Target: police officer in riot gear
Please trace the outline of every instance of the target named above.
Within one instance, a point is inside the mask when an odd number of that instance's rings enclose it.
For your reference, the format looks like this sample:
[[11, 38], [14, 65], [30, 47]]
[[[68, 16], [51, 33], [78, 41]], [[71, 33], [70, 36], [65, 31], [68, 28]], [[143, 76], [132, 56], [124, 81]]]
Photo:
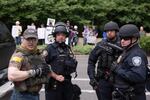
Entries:
[[145, 87], [146, 75], [147, 65], [148, 63], [146, 55], [142, 49], [140, 47], [138, 43], [138, 41], [140, 37], [139, 31], [136, 25], [131, 24], [127, 24], [127, 25], [122, 26], [119, 31], [119, 35], [121, 40], [121, 45], [124, 49], [122, 54], [119, 57], [117, 61], [112, 64], [112, 68], [111, 69], [114, 73], [115, 76], [114, 87], [115, 88], [113, 94], [113, 100], [146, 100], [145, 93]]
[[[88, 62], [88, 73], [90, 80], [90, 84], [96, 91], [96, 95], [97, 93], [98, 100], [110, 100], [112, 99], [111, 96], [113, 90], [113, 86], [111, 81], [112, 81], [110, 69], [111, 65], [112, 62], [116, 60], [120, 51], [117, 50], [112, 48], [113, 47], [108, 46], [107, 43], [111, 43], [117, 45], [119, 45], [119, 40], [117, 36], [117, 33], [119, 30], [118, 24], [115, 22], [111, 21], [107, 23], [106, 23], [104, 27], [104, 30], [107, 34], [107, 39], [105, 40], [103, 40], [96, 45], [96, 46], [92, 51], [89, 57]], [[95, 72], [96, 66], [97, 61], [98, 61], [97, 72]]]
[[39, 92], [42, 87], [42, 84], [48, 82], [48, 75], [56, 77], [56, 74], [53, 73], [50, 68], [51, 67], [46, 64], [45, 60], [37, 48], [38, 38], [38, 36], [36, 30], [32, 29], [28, 29], [24, 31], [22, 38], [21, 46], [18, 48], [16, 50], [12, 56], [10, 60], [8, 71], [8, 79], [14, 83], [14, 89], [11, 98], [11, 100], [39, 100]]
[[49, 63], [52, 67], [52, 70], [60, 76], [55, 79], [52, 78], [50, 79], [48, 85], [47, 83], [45, 87], [46, 95], [46, 100], [72, 100], [73, 98], [73, 87], [71, 81], [71, 73], [75, 72], [77, 64], [77, 62], [74, 58], [74, 56], [69, 46], [65, 44], [65, 40], [68, 35], [69, 35], [69, 31], [68, 28], [65, 23], [61, 22], [57, 22], [54, 27], [53, 29], [53, 33], [52, 33], [55, 38], [55, 42], [53, 44], [49, 44], [44, 52], [47, 52], [44, 54], [48, 53], [47, 54], [45, 58], [48, 65]]

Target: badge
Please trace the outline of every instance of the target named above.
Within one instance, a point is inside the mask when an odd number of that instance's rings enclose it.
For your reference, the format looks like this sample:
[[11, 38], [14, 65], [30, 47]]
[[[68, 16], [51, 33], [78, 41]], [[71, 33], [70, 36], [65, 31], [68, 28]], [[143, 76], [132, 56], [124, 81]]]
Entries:
[[142, 61], [141, 57], [137, 56], [136, 56], [132, 58], [132, 62], [134, 66], [140, 66], [142, 62]]

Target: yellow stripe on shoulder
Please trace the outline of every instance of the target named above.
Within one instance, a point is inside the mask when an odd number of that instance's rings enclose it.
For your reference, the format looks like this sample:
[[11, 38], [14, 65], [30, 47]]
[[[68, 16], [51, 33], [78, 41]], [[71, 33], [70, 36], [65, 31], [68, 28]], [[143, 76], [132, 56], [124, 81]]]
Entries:
[[24, 59], [20, 57], [15, 57], [17, 56], [13, 57], [12, 56], [11, 61], [14, 61], [19, 63]]

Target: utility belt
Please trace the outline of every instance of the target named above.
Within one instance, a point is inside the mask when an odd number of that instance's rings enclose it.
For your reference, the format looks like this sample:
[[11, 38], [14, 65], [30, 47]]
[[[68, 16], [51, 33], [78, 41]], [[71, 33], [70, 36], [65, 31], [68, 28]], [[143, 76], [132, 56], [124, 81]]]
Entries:
[[71, 76], [64, 76], [65, 78], [66, 79], [62, 82], [60, 82], [54, 79], [55, 78], [50, 78], [49, 81], [49, 83], [44, 86], [48, 89], [46, 90], [52, 90], [50, 89], [56, 90], [58, 86], [70, 83], [72, 84], [71, 81]]
[[123, 89], [115, 88], [115, 89], [112, 93], [112, 100], [135, 100], [135, 94], [134, 89], [135, 88], [131, 87], [127, 89]]

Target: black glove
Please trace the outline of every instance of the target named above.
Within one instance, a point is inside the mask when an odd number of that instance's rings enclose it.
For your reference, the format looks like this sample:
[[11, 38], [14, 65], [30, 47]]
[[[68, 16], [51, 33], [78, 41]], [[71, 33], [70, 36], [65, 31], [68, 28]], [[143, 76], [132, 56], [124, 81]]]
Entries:
[[95, 91], [98, 87], [98, 81], [97, 83], [96, 79], [91, 79], [89, 83], [93, 88]]
[[116, 70], [118, 67], [118, 66], [117, 62], [113, 62], [111, 65], [111, 70], [112, 72], [116, 72]]
[[44, 75], [49, 75], [47, 74], [51, 71], [49, 66], [47, 64], [43, 63], [39, 65], [35, 68], [31, 70], [29, 70], [29, 76], [32, 77], [40, 77]]

